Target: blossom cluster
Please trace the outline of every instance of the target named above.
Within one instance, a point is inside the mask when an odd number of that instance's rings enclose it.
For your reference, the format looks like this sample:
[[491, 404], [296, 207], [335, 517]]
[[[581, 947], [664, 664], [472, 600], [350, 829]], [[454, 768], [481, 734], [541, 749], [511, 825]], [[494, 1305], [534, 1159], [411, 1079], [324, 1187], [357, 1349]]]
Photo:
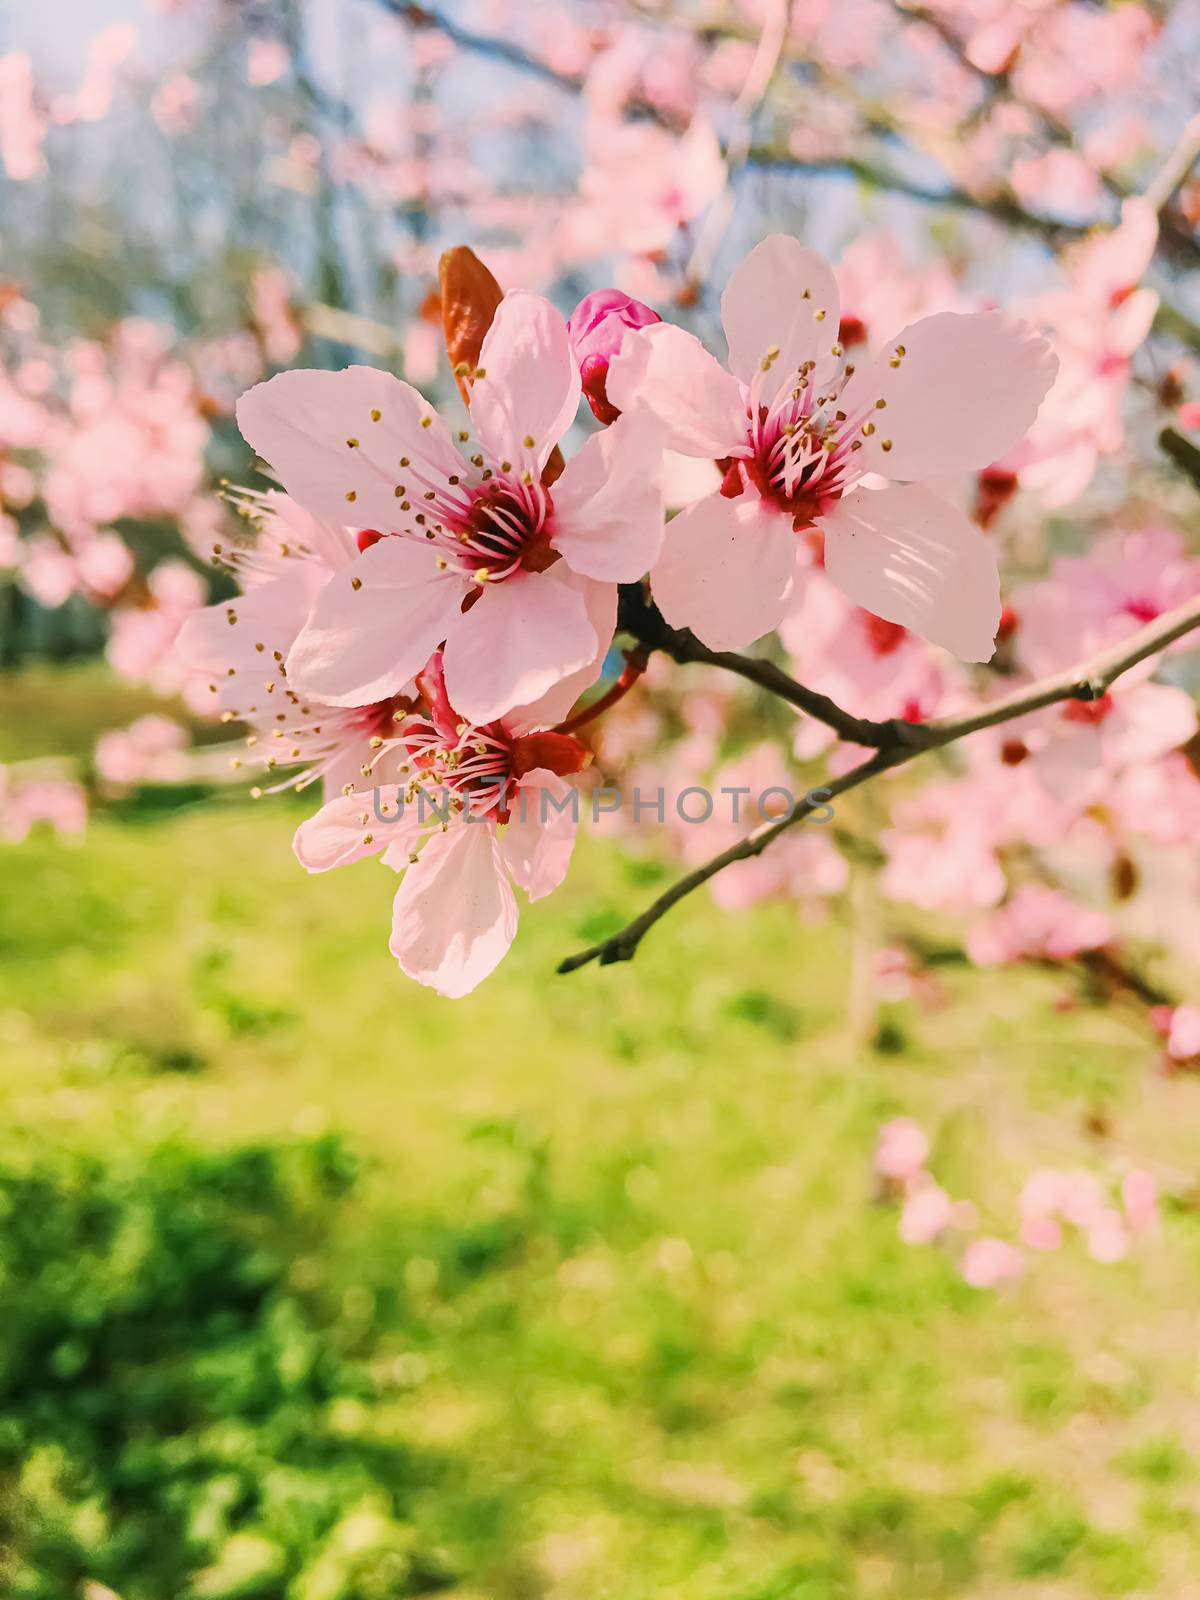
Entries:
[[[772, 631], [810, 578], [829, 583], [879, 621], [983, 661], [992, 653], [1002, 610], [995, 553], [981, 529], [925, 480], [981, 469], [1016, 445], [1032, 424], [1057, 368], [1046, 340], [998, 312], [937, 313], [909, 324], [872, 359], [851, 361], [839, 336], [842, 310], [832, 269], [793, 238], [767, 237], [735, 272], [721, 301], [730, 363], [726, 369], [692, 336], [615, 290], [590, 294], [566, 321], [545, 298], [515, 289], [500, 299], [476, 356], [457, 365], [471, 426], [456, 429], [410, 385], [377, 368], [287, 371], [244, 394], [236, 410], [242, 432], [283, 490], [241, 497], [257, 538], [213, 552], [242, 585], [242, 596], [194, 614], [182, 628], [178, 649], [191, 668], [211, 674], [210, 690], [226, 719], [248, 721], [276, 785], [323, 782], [326, 805], [297, 835], [297, 855], [312, 872], [375, 853], [400, 874], [391, 947], [404, 971], [447, 994], [465, 994], [495, 967], [516, 933], [514, 882], [533, 899], [556, 886], [567, 866], [573, 818], [526, 810], [525, 790], [560, 786], [590, 759], [569, 718], [575, 703], [600, 677], [617, 626], [618, 588], [645, 580], [666, 621], [719, 650], [746, 646]], [[718, 463], [720, 486], [665, 523], [660, 471], [665, 448]], [[431, 833], [403, 798], [449, 785], [453, 814]], [[600, 426], [567, 461], [559, 450], [585, 394]], [[365, 793], [382, 785], [399, 813], [392, 827], [374, 826]]]
[[1031, 1254], [1047, 1254], [1061, 1249], [1072, 1229], [1082, 1237], [1091, 1258], [1107, 1264], [1124, 1259], [1136, 1241], [1155, 1235], [1160, 1224], [1159, 1187], [1154, 1175], [1144, 1168], [1128, 1167], [1114, 1184], [1105, 1183], [1091, 1171], [1041, 1167], [1027, 1177], [1016, 1200], [1016, 1216], [1012, 1239], [981, 1231], [978, 1209], [971, 1201], [953, 1199], [929, 1171], [930, 1142], [924, 1130], [910, 1118], [899, 1117], [880, 1128], [873, 1165], [882, 1197], [900, 1205], [899, 1235], [909, 1246], [938, 1244], [954, 1250], [963, 1279], [975, 1289], [996, 1288], [1020, 1279]]

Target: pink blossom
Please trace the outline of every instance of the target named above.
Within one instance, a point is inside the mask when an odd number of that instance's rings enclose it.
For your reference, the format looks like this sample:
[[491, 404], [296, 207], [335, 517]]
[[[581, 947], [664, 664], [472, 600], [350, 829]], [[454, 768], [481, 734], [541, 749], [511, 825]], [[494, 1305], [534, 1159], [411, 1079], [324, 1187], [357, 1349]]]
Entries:
[[118, 70], [136, 51], [138, 40], [137, 28], [130, 24], [117, 24], [100, 30], [91, 41], [84, 77], [70, 102], [69, 116], [85, 122], [94, 122], [107, 115], [111, 107]]
[[882, 1177], [904, 1180], [914, 1177], [923, 1167], [929, 1153], [929, 1140], [923, 1129], [910, 1118], [902, 1117], [890, 1121], [880, 1129], [874, 1160], [875, 1170]]
[[188, 732], [183, 726], [171, 719], [155, 715], [148, 715], [137, 720], [126, 729], [112, 730], [100, 736], [95, 745], [94, 762], [98, 775], [113, 788], [123, 790], [145, 781], [176, 782], [187, 772], [184, 754], [189, 742]]
[[261, 336], [268, 361], [281, 365], [293, 360], [301, 348], [303, 337], [292, 310], [289, 284], [285, 273], [279, 267], [262, 267], [254, 272], [251, 282], [251, 295], [254, 319]]
[[194, 569], [179, 560], [160, 562], [147, 579], [148, 604], [121, 605], [111, 613], [107, 657], [114, 671], [130, 681], [149, 683], [160, 693], [171, 694], [184, 689], [191, 674], [174, 649], [182, 623], [205, 601], [204, 583]]
[[[997, 312], [929, 316], [903, 330], [879, 358], [851, 371], [836, 340], [841, 298], [829, 267], [794, 239], [774, 234], [757, 246], [733, 275], [721, 301], [733, 372], [726, 372], [693, 336], [667, 324], [631, 333], [609, 371], [608, 395], [623, 412], [641, 405], [664, 423], [667, 447], [725, 463], [722, 492], [690, 506], [672, 521], [651, 579], [656, 599], [670, 623], [691, 627], [711, 648], [738, 649], [779, 625], [797, 576], [797, 531], [815, 526], [824, 534], [825, 571], [854, 603], [975, 661], [989, 658], [1001, 612], [994, 547], [961, 513], [918, 480], [983, 467], [1013, 445], [1033, 421], [1056, 367], [1045, 340]], [[869, 474], [908, 481], [870, 490], [861, 481]]]
[[245, 394], [237, 410], [242, 431], [302, 507], [328, 522], [351, 513], [384, 535], [324, 587], [287, 660], [293, 689], [333, 705], [360, 706], [394, 695], [444, 641], [447, 689], [468, 720], [483, 724], [564, 684], [576, 694], [597, 676], [615, 624], [616, 583], [638, 578], [656, 558], [663, 516], [657, 474], [660, 439], [641, 419], [625, 419], [587, 442], [550, 490], [540, 478], [551, 449], [576, 414], [581, 383], [564, 322], [545, 300], [516, 291], [504, 299], [484, 343], [472, 393], [472, 417], [482, 448], [469, 459], [456, 448], [450, 430], [411, 386], [374, 369], [285, 373]]
[[241, 598], [192, 612], [180, 629], [176, 649], [181, 660], [209, 683], [208, 709], [228, 721], [241, 721], [252, 727], [245, 756], [235, 759], [235, 768], [265, 769], [274, 790], [321, 781], [326, 799], [362, 785], [377, 757], [396, 745], [395, 717], [412, 711], [414, 686], [411, 680], [377, 703], [352, 708], [336, 707], [300, 694], [287, 679], [282, 667], [318, 596], [334, 576], [349, 568], [361, 545], [349, 528], [321, 522], [283, 495], [274, 492], [261, 496], [242, 490], [237, 502], [257, 533], [252, 543], [219, 542], [213, 547], [215, 559], [236, 577], [244, 591]]
[[186, 133], [193, 127], [199, 110], [200, 92], [195, 79], [186, 73], [177, 73], [165, 79], [158, 87], [151, 102], [152, 113], [159, 127], [169, 136], [174, 137]]
[[976, 1288], [994, 1288], [1019, 1279], [1024, 1270], [1024, 1258], [1020, 1250], [1003, 1240], [988, 1235], [972, 1241], [967, 1247], [962, 1260], [962, 1276], [969, 1285]]
[[906, 1196], [900, 1217], [899, 1232], [902, 1241], [911, 1245], [932, 1243], [952, 1224], [954, 1208], [949, 1196], [936, 1182], [928, 1180], [914, 1185]]
[[579, 202], [566, 219], [564, 231], [567, 252], [581, 258], [610, 254], [614, 248], [646, 254], [668, 247], [680, 226], [693, 220], [708, 207], [725, 186], [725, 169], [720, 146], [709, 122], [697, 118], [681, 137], [648, 121], [628, 122], [597, 109], [590, 114], [585, 132], [585, 163], [579, 186]]
[[[898, 624], [886, 621], [850, 603], [820, 569], [805, 571], [779, 627], [780, 636], [791, 658], [796, 677], [812, 688], [825, 694], [857, 716], [881, 720], [896, 717], [919, 722], [951, 709], [955, 700], [965, 698], [962, 673], [938, 650]], [[798, 756], [808, 757], [828, 747], [833, 733], [812, 720], [799, 723], [796, 746]]]
[[1020, 1231], [1021, 1242], [1028, 1248], [1044, 1252], [1051, 1252], [1059, 1248], [1063, 1240], [1062, 1228], [1057, 1221], [1046, 1217], [1031, 1217], [1023, 1222]]
[[1120, 227], [1076, 246], [1064, 259], [1069, 286], [1036, 297], [1026, 306], [1031, 317], [1051, 330], [1053, 346], [1059, 362], [1057, 378], [1027, 439], [1004, 457], [1001, 465], [1018, 473], [1022, 485], [1035, 491], [1045, 506], [1067, 505], [1088, 487], [1100, 457], [1117, 452], [1124, 439], [1123, 403], [1130, 376], [1132, 355], [1148, 335], [1159, 302], [1153, 290], [1136, 288], [1157, 243], [1157, 215], [1148, 201], [1136, 198], [1124, 202]]
[[1129, 1239], [1121, 1213], [1112, 1207], [1105, 1206], [1099, 1209], [1087, 1226], [1086, 1234], [1089, 1253], [1095, 1261], [1112, 1263], [1125, 1258], [1129, 1248]]
[[43, 824], [62, 835], [77, 836], [85, 831], [87, 820], [86, 796], [79, 785], [68, 781], [52, 779], [38, 779], [15, 783], [9, 769], [0, 764], [0, 842], [20, 844], [36, 825]]
[[36, 103], [30, 57], [26, 53], [15, 52], [0, 56], [0, 158], [8, 177], [14, 181], [29, 181], [44, 171], [42, 148], [47, 126], [45, 117]]
[[1185, 1004], [1173, 1009], [1167, 1041], [1167, 1052], [1174, 1061], [1189, 1063], [1200, 1058], [1200, 1006]]
[[618, 290], [609, 289], [590, 292], [579, 302], [567, 323], [573, 350], [579, 365], [583, 392], [596, 418], [607, 426], [614, 422], [621, 413], [607, 398], [606, 381], [609, 364], [619, 351], [627, 328], [642, 328], [661, 321], [661, 317], [649, 307]]
[[373, 797], [356, 792], [329, 802], [296, 832], [295, 852], [308, 871], [319, 872], [376, 854], [404, 876], [394, 904], [391, 949], [405, 974], [449, 997], [465, 996], [493, 971], [512, 943], [517, 927], [516, 883], [532, 902], [551, 892], [563, 879], [572, 853], [576, 821], [566, 777], [580, 770], [588, 754], [571, 736], [539, 731], [537, 723], [509, 716], [481, 726], [464, 721], [449, 703], [440, 653], [419, 678], [430, 714], [406, 719], [397, 738], [406, 758], [398, 770], [403, 782], [380, 787]]
[[1165, 685], [1132, 681], [1127, 678], [1098, 700], [1087, 702], [1073, 701], [1031, 720], [1023, 736], [1032, 753], [1032, 768], [1047, 791], [1060, 800], [1081, 809], [1101, 796], [1113, 776], [1129, 769], [1144, 768], [1187, 742], [1197, 730], [1196, 704], [1184, 690]]
[[1146, 1234], [1156, 1231], [1160, 1222], [1159, 1211], [1158, 1187], [1153, 1174], [1143, 1169], [1135, 1169], [1125, 1174], [1121, 1186], [1121, 1196], [1129, 1228], [1135, 1234]]
[[1079, 905], [1060, 892], [1034, 882], [1020, 885], [1008, 901], [969, 933], [967, 951], [977, 965], [992, 965], [1019, 960], [1044, 958], [1060, 961], [1109, 943], [1114, 935], [1110, 919], [1104, 914]]
[[266, 37], [257, 37], [250, 40], [247, 48], [246, 75], [247, 82], [253, 87], [264, 87], [277, 81], [288, 68], [289, 60], [287, 49], [281, 41]]
[[[1200, 592], [1200, 561], [1185, 551], [1182, 539], [1174, 529], [1156, 526], [1109, 534], [1097, 540], [1083, 556], [1058, 556], [1052, 563], [1049, 577], [1014, 590], [1011, 599], [1018, 621], [1013, 640], [1019, 664], [1036, 677], [1069, 667], [1084, 657], [1117, 642]], [[1180, 648], [1195, 648], [1194, 640], [1184, 638]]]

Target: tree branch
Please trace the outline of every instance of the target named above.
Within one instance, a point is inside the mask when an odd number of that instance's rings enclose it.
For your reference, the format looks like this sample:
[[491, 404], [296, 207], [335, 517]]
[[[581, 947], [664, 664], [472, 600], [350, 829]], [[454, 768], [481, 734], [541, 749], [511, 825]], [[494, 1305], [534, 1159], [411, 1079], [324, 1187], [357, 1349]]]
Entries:
[[769, 661], [729, 652], [712, 651], [689, 631], [670, 628], [641, 583], [621, 585], [617, 629], [631, 635], [648, 652], [657, 650], [680, 664], [706, 664], [733, 673], [779, 697], [834, 730], [844, 740], [870, 748], [925, 747], [928, 740], [922, 725], [893, 720], [881, 722], [855, 717], [823, 694], [805, 687]]
[[[1119, 644], [1084, 661], [1066, 673], [1045, 679], [965, 716], [922, 725], [922, 742], [879, 749], [867, 762], [823, 786], [818, 793], [830, 800], [844, 794], [887, 770], [907, 763], [924, 749], [941, 748], [982, 729], [1000, 724], [1068, 699], [1098, 699], [1121, 674], [1200, 626], [1200, 601], [1198, 597], [1172, 610]], [[763, 823], [746, 837], [679, 879], [619, 933], [563, 960], [557, 971], [570, 973], [595, 960], [602, 965], [632, 959], [645, 934], [680, 901], [733, 863], [758, 855], [788, 829], [804, 821], [823, 801], [803, 800], [786, 816]]]

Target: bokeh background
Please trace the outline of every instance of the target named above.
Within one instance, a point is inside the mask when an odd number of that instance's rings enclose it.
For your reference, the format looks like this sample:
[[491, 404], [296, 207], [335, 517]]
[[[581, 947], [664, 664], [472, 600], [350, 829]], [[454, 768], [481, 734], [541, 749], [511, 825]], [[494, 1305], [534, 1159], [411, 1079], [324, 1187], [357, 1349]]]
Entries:
[[[1157, 431], [1197, 427], [1195, 106], [1200, 18], [1194, 5], [1038, 0], [963, 4], [459, 0], [0, 0], [0, 1593], [27, 1600], [868, 1600], [1200, 1596], [1200, 1193], [1196, 1163], [1197, 824], [1195, 754], [1171, 752], [1171, 803], [1151, 792], [1160, 855], [1101, 806], [1083, 852], [1123, 938], [972, 960], [957, 905], [882, 891], [881, 802], [854, 795], [819, 851], [718, 903], [695, 895], [625, 967], [554, 976], [562, 955], [619, 927], [678, 870], [679, 837], [585, 829], [566, 888], [524, 918], [513, 956], [478, 994], [451, 1004], [401, 979], [386, 950], [391, 876], [374, 865], [306, 880], [289, 848], [311, 796], [254, 800], [172, 643], [183, 616], [221, 590], [204, 556], [232, 522], [220, 482], [261, 482], [231, 420], [237, 393], [278, 367], [371, 361], [452, 402], [433, 297], [439, 251], [468, 241], [504, 282], [549, 292], [566, 313], [586, 290], [613, 281], [719, 343], [718, 290], [748, 244], [780, 227], [843, 259], [863, 321], [1003, 298], [1042, 308], [1076, 362], [1062, 430], [990, 490], [1008, 572], [1028, 583], [1117, 527], [1167, 528], [1177, 560], [1196, 557], [1196, 494], [1158, 452]], [[613, 771], [633, 752], [683, 773], [772, 744], [789, 761], [790, 722], [750, 690], [656, 667], [601, 751]], [[1071, 250], [1118, 227], [1123, 199], [1149, 193], [1160, 231], [1152, 261], [1084, 273]], [[1141, 281], [1154, 300], [1133, 342], [1111, 323]], [[1020, 882], [1036, 862], [1009, 837], [982, 852]], [[1169, 682], [1195, 689], [1195, 659], [1167, 666]], [[979, 857], [965, 851], [957, 873], [969, 904]]]

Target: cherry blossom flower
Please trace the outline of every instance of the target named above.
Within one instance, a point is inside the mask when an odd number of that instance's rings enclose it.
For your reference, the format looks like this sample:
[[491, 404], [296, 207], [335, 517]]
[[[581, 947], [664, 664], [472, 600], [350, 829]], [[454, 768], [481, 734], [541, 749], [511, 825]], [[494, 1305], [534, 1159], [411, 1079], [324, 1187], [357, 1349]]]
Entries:
[[974, 1240], [968, 1245], [963, 1257], [961, 1268], [963, 1278], [971, 1286], [977, 1288], [992, 1288], [1018, 1280], [1024, 1271], [1024, 1257], [1018, 1248], [1003, 1240], [988, 1235]]
[[[819, 568], [806, 572], [778, 629], [797, 677], [811, 688], [828, 696], [856, 716], [880, 720], [897, 717], [916, 723], [949, 712], [965, 699], [964, 674], [940, 651], [900, 625], [885, 620], [850, 603]], [[806, 759], [826, 749], [836, 738], [832, 730], [812, 719], [800, 720], [795, 743], [796, 754]]]
[[586, 443], [551, 489], [542, 479], [549, 454], [576, 414], [581, 382], [564, 321], [541, 297], [514, 291], [505, 298], [485, 339], [472, 386], [472, 419], [482, 447], [470, 459], [457, 449], [450, 430], [414, 389], [387, 373], [357, 366], [340, 372], [296, 371], [280, 375], [243, 396], [237, 411], [242, 431], [300, 505], [327, 522], [353, 514], [382, 535], [324, 587], [287, 660], [289, 682], [296, 691], [341, 707], [376, 703], [396, 694], [442, 643], [450, 698], [471, 721], [484, 724], [566, 682], [577, 692], [597, 676], [615, 624], [616, 583], [641, 577], [657, 556], [662, 534], [658, 433], [638, 419], [623, 419]]
[[1057, 891], [1041, 884], [1022, 884], [1009, 900], [969, 934], [967, 952], [977, 965], [993, 965], [1022, 959], [1046, 957], [1052, 960], [1066, 960], [1084, 951], [1101, 947], [1110, 942], [1114, 934], [1110, 919], [1102, 913], [1081, 906]]
[[[711, 648], [739, 649], [780, 624], [797, 572], [797, 531], [816, 526], [824, 536], [825, 571], [853, 602], [973, 661], [989, 658], [1001, 614], [995, 549], [961, 512], [920, 480], [986, 467], [1029, 428], [1057, 367], [1044, 339], [998, 312], [930, 315], [906, 328], [865, 366], [846, 365], [837, 338], [841, 302], [831, 269], [794, 239], [774, 234], [757, 246], [734, 274], [721, 300], [732, 371], [726, 372], [692, 335], [666, 324], [630, 333], [608, 376], [608, 396], [623, 412], [639, 405], [661, 419], [669, 448], [718, 459], [727, 468], [720, 493], [691, 505], [672, 521], [650, 581], [667, 621], [692, 628]], [[866, 486], [867, 476], [891, 480], [879, 489]]]
[[24, 841], [35, 826], [42, 824], [65, 836], [78, 836], [85, 831], [87, 820], [86, 796], [80, 785], [66, 780], [40, 779], [17, 782], [10, 776], [10, 770], [0, 763], [0, 842], [18, 844]]
[[899, 1235], [906, 1244], [931, 1244], [952, 1225], [954, 1218], [954, 1205], [946, 1191], [926, 1174], [924, 1180], [915, 1182], [908, 1191], [902, 1208], [899, 1225]]
[[263, 768], [271, 779], [270, 789], [302, 788], [321, 780], [326, 799], [363, 784], [374, 762], [396, 743], [395, 717], [406, 717], [413, 710], [413, 681], [374, 704], [349, 708], [332, 706], [297, 693], [286, 675], [286, 657], [309, 615], [314, 600], [334, 576], [348, 568], [372, 534], [357, 537], [344, 526], [323, 523], [277, 491], [260, 496], [241, 490], [232, 497], [256, 532], [253, 542], [220, 542], [213, 547], [214, 560], [238, 579], [244, 592], [241, 598], [195, 611], [182, 625], [176, 647], [182, 661], [209, 680], [209, 708], [227, 722], [240, 721], [251, 726], [245, 755], [233, 759], [235, 767]]
[[1160, 1222], [1158, 1186], [1153, 1174], [1143, 1169], [1133, 1169], [1123, 1176], [1121, 1187], [1121, 1196], [1129, 1229], [1135, 1234], [1146, 1234], [1156, 1232]]
[[874, 1161], [876, 1174], [894, 1180], [907, 1180], [916, 1175], [923, 1167], [930, 1150], [928, 1137], [920, 1126], [911, 1118], [901, 1117], [884, 1124], [879, 1131]]
[[402, 725], [398, 739], [405, 753], [400, 784], [382, 785], [373, 796], [359, 792], [334, 799], [298, 829], [294, 850], [307, 871], [320, 872], [375, 854], [404, 875], [394, 903], [391, 949], [405, 974], [447, 996], [465, 996], [494, 970], [511, 945], [518, 925], [514, 883], [534, 902], [558, 887], [568, 867], [577, 821], [566, 778], [581, 770], [589, 755], [574, 737], [545, 730], [544, 722], [508, 716], [480, 726], [462, 719], [447, 698], [443, 659], [438, 652], [418, 679], [429, 715], [411, 716]]
[[94, 752], [94, 764], [98, 774], [111, 789], [123, 791], [145, 781], [174, 782], [179, 780], [187, 771], [185, 753], [190, 741], [188, 730], [172, 719], [156, 715], [148, 715], [138, 719], [127, 728], [110, 730], [97, 739]]

